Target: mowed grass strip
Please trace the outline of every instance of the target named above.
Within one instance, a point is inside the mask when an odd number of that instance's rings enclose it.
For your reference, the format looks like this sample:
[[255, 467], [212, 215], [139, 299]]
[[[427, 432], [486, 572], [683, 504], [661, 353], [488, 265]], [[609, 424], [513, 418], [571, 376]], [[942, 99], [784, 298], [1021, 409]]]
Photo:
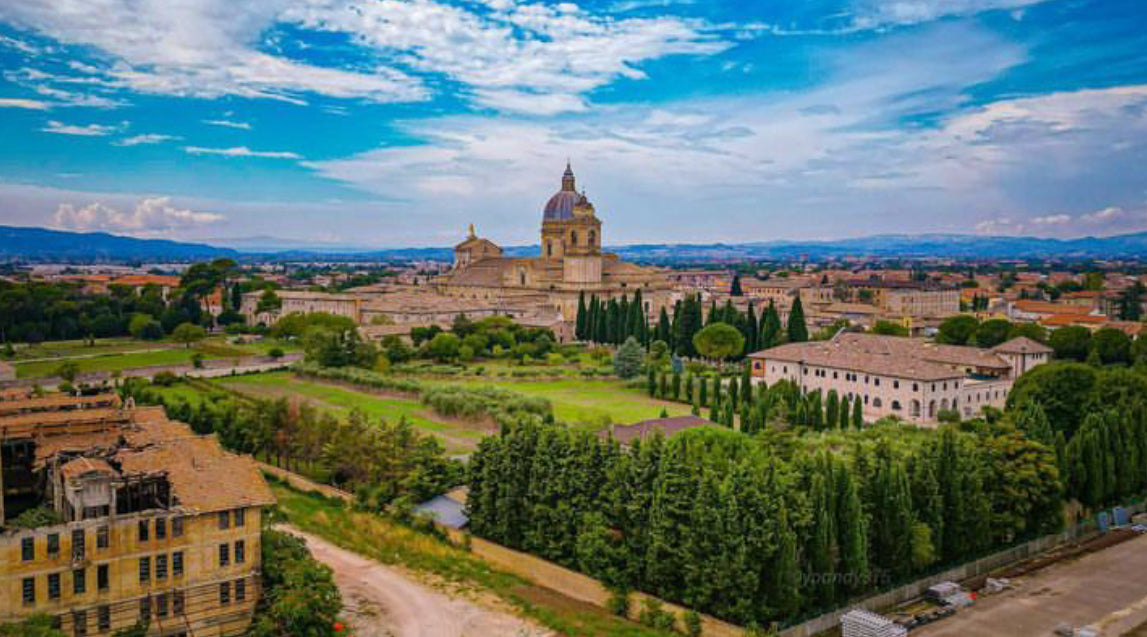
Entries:
[[663, 409], [671, 416], [690, 414], [691, 407], [683, 404], [651, 398], [641, 390], [627, 387], [624, 381], [612, 380], [592, 380], [574, 379], [518, 381], [500, 381], [478, 380], [471, 382], [501, 387], [527, 395], [548, 398], [553, 405], [556, 419], [578, 427], [590, 429], [602, 427], [612, 424], [629, 424], [659, 417]]
[[359, 408], [373, 421], [383, 417], [389, 422], [394, 422], [403, 417], [415, 428], [438, 437], [443, 443], [448, 453], [462, 453], [472, 451], [483, 436], [490, 432], [480, 425], [435, 420], [428, 417], [429, 409], [415, 399], [382, 396], [355, 390], [347, 387], [298, 378], [288, 372], [267, 373], [225, 378], [215, 381], [223, 386], [249, 395], [265, 398], [276, 398], [284, 396], [295, 396], [312, 400], [317, 407], [329, 409], [344, 417], [351, 409]]
[[397, 524], [380, 516], [352, 510], [341, 502], [298, 491], [277, 481], [270, 483], [278, 501], [278, 509], [287, 521], [303, 531], [319, 536], [343, 548], [386, 564], [402, 566], [442, 578], [459, 587], [477, 587], [495, 594], [511, 604], [523, 615], [532, 618], [561, 635], [572, 637], [665, 637], [676, 634], [655, 630], [611, 615], [607, 611], [560, 596], [511, 574], [500, 571], [469, 553], [431, 536]]

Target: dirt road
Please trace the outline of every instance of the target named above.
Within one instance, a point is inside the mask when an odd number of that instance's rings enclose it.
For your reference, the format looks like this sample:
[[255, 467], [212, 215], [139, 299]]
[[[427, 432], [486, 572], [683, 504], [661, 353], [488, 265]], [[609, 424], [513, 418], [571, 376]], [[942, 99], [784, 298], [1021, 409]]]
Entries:
[[1056, 564], [1034, 574], [1017, 580], [1018, 588], [1005, 593], [981, 598], [975, 607], [959, 612], [953, 617], [913, 631], [913, 637], [996, 637], [1004, 635], [1011, 637], [1043, 637], [1052, 635], [1057, 626], [1062, 624], [1074, 627], [1092, 626], [1104, 637], [1125, 635], [1147, 620], [1147, 578], [1143, 574], [1147, 567], [1147, 536], [1142, 536], [1078, 559]]
[[506, 612], [484, 607], [472, 601], [450, 596], [416, 581], [401, 571], [340, 548], [322, 539], [288, 526], [282, 529], [305, 539], [314, 557], [331, 568], [347, 609], [346, 614], [353, 636], [363, 637], [552, 637], [552, 632]]

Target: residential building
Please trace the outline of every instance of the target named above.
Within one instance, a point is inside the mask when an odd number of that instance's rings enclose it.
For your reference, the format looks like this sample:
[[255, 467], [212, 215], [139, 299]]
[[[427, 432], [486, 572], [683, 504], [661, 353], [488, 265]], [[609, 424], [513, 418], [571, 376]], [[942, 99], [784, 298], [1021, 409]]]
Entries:
[[890, 415], [921, 425], [936, 424], [941, 411], [957, 410], [965, 417], [975, 416], [986, 406], [1002, 408], [1014, 381], [1021, 374], [1049, 360], [1052, 349], [1025, 338], [1016, 338], [990, 350], [971, 347], [942, 345], [922, 339], [845, 332], [825, 341], [786, 344], [749, 355], [753, 381], [773, 384], [785, 380], [794, 382], [805, 392], [834, 392], [851, 400], [860, 399], [865, 418], [871, 421]]

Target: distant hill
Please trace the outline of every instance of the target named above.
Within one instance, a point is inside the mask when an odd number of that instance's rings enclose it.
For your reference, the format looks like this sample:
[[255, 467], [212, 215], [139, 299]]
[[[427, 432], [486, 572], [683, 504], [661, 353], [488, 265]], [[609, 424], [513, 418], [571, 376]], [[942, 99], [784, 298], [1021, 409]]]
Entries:
[[159, 261], [188, 261], [224, 257], [239, 257], [239, 252], [228, 248], [220, 248], [207, 245], [156, 239], [140, 239], [101, 233], [78, 233], [37, 228], [0, 226], [0, 260], [83, 262], [118, 262], [138, 260]]
[[[640, 262], [723, 261], [750, 259], [786, 259], [806, 256], [812, 259], [849, 256], [887, 258], [892, 257], [918, 258], [935, 257], [1003, 259], [1042, 258], [1109, 258], [1124, 257], [1147, 258], [1147, 232], [1114, 236], [1063, 239], [955, 234], [883, 235], [828, 241], [774, 241], [731, 244], [643, 244], [606, 247], [626, 259]], [[425, 247], [365, 250], [349, 248], [313, 249], [290, 249], [283, 240], [260, 246], [259, 238], [233, 240], [240, 250], [203, 244], [125, 237], [101, 233], [77, 233], [34, 228], [0, 226], [0, 260], [99, 262], [144, 260], [191, 261], [225, 256], [250, 260], [335, 260], [358, 261], [399, 260], [451, 260], [453, 250], [448, 247]], [[538, 245], [505, 247], [505, 255], [515, 257], [537, 256], [540, 252]]]

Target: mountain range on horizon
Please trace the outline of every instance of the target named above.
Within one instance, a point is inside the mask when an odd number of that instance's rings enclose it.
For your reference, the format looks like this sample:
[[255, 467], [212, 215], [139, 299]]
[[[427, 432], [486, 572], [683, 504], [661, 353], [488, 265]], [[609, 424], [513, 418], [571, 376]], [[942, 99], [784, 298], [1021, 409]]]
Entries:
[[[660, 243], [606, 246], [624, 259], [647, 262], [720, 261], [767, 259], [866, 257], [1023, 259], [1028, 258], [1147, 258], [1147, 231], [1103, 237], [1059, 238], [957, 234], [886, 234], [836, 240], [778, 240], [735, 243], [674, 244]], [[453, 247], [417, 247], [374, 249], [282, 239], [264, 236], [212, 241], [226, 246], [161, 239], [145, 239], [99, 232], [81, 233], [33, 227], [0, 226], [0, 260], [46, 262], [190, 261], [221, 257], [245, 259], [300, 260], [319, 257], [358, 261], [401, 259], [450, 260]], [[536, 245], [505, 247], [506, 256], [536, 256], [540, 248]]]

